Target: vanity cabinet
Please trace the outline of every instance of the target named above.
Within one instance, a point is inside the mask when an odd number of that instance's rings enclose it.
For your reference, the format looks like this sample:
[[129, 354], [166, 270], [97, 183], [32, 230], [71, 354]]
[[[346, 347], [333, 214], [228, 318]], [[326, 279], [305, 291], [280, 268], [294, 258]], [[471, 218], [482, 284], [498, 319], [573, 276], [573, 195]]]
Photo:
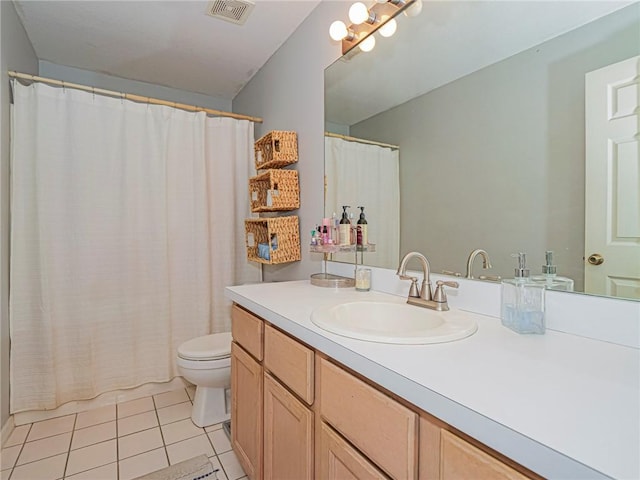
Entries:
[[302, 343], [235, 304], [233, 308], [232, 381], [232, 446], [250, 479], [296, 480], [317, 478], [323, 480], [374, 479], [456, 480], [466, 478], [521, 480], [539, 477], [411, 404], [342, 366], [322, 353]]

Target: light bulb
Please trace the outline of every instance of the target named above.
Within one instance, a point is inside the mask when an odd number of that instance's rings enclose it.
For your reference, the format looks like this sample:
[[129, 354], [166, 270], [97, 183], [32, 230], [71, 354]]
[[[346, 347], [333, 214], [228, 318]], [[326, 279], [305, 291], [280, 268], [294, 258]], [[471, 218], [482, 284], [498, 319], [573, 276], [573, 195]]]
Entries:
[[372, 50], [375, 46], [375, 36], [371, 35], [368, 37], [358, 45], [362, 52], [368, 52]]
[[364, 22], [369, 18], [369, 13], [367, 8], [365, 4], [361, 2], [356, 2], [350, 7], [349, 12], [349, 18], [352, 23], [356, 25], [362, 24]]
[[419, 15], [422, 10], [423, 5], [422, 0], [416, 0], [413, 4], [406, 9], [405, 9], [403, 13], [407, 16], [410, 17], [414, 17], [418, 15]]
[[329, 32], [331, 38], [336, 41], [340, 41], [346, 37], [348, 33], [346, 25], [342, 21], [338, 20], [332, 23], [330, 27]]
[[[397, 27], [397, 23], [395, 19], [392, 19], [388, 21], [379, 29], [379, 33], [384, 37], [391, 37], [396, 31]], [[383, 16], [382, 19], [383, 22], [389, 18], [388, 16]]]

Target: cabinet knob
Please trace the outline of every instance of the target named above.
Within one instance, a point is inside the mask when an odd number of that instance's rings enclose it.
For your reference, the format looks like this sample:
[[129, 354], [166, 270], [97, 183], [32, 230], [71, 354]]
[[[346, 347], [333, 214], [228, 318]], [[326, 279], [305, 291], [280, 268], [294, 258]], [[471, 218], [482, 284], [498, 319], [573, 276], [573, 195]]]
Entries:
[[600, 254], [594, 253], [588, 257], [588, 263], [592, 265], [600, 265], [605, 262], [604, 261], [604, 257]]

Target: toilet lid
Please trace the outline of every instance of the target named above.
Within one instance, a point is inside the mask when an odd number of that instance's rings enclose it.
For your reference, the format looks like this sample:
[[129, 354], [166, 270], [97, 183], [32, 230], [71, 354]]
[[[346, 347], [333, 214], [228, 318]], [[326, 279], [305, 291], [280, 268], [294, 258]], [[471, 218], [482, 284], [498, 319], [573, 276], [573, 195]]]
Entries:
[[180, 345], [178, 349], [178, 355], [182, 358], [190, 360], [211, 360], [230, 356], [231, 344], [232, 338], [230, 332], [224, 332], [195, 338], [187, 341]]

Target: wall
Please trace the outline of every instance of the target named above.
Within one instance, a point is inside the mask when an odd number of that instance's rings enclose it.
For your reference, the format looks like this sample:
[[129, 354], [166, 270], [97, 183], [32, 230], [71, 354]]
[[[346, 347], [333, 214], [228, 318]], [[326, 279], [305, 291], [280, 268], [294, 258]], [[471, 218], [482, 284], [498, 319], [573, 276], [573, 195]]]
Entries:
[[263, 267], [265, 281], [287, 280], [308, 278], [310, 274], [321, 271], [321, 255], [308, 253], [310, 233], [322, 219], [324, 207], [323, 179], [324, 171], [324, 69], [341, 55], [340, 45], [330, 40], [328, 30], [331, 22], [337, 19], [347, 19], [350, 2], [322, 1], [303, 23], [233, 100], [233, 111], [248, 112], [263, 118], [264, 123], [256, 127], [256, 139], [272, 130], [295, 130], [298, 134], [299, 161], [295, 166], [299, 173], [301, 193], [300, 197], [301, 203], [300, 209], [290, 213], [299, 215], [301, 240], [302, 262], [277, 265], [267, 265]]
[[[232, 101], [219, 97], [214, 97], [201, 94], [143, 82], [121, 78], [101, 73], [56, 64], [40, 60], [39, 65], [39, 76], [51, 78], [114, 91], [128, 93], [170, 101], [225, 111], [231, 111]], [[252, 115], [249, 111], [248, 115]]]
[[491, 256], [493, 268], [488, 274], [510, 276], [516, 264], [508, 253], [520, 251], [528, 252], [528, 265], [533, 273], [541, 273], [545, 250], [553, 250], [559, 274], [574, 278], [577, 291], [583, 291], [584, 265], [585, 90], [584, 83], [585, 73], [640, 54], [640, 25], [635, 4], [478, 71], [353, 126], [351, 135], [401, 145], [401, 205], [423, 205], [430, 213], [417, 219], [415, 209], [405, 208], [401, 211], [401, 252], [419, 250], [431, 259], [433, 271], [449, 270], [465, 273], [467, 255], [476, 248], [485, 248]]
[[38, 74], [38, 62], [32, 46], [18, 17], [13, 3], [9, 1], [0, 1], [0, 62], [1, 66], [0, 81], [0, 239], [0, 390], [0, 424], [3, 428], [9, 416], [9, 315], [8, 310], [9, 280], [9, 193], [10, 117], [10, 91], [7, 70], [13, 70], [33, 74]]

